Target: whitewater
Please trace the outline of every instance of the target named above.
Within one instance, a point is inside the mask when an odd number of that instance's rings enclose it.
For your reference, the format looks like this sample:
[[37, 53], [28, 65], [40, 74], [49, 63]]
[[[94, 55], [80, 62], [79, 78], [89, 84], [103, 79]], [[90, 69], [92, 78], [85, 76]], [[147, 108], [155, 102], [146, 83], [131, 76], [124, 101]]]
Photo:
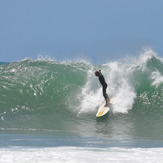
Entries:
[[[159, 162], [163, 161], [163, 64], [163, 59], [151, 50], [147, 50], [135, 57], [126, 58], [122, 61], [111, 61], [101, 65], [94, 65], [87, 61], [78, 59], [66, 61], [58, 61], [51, 59], [44, 58], [32, 59], [25, 59], [20, 61], [4, 64], [0, 63], [0, 162], [96, 162]], [[112, 101], [112, 106], [109, 114], [101, 118], [96, 118], [95, 116], [99, 106], [104, 102], [101, 85], [94, 74], [95, 70], [101, 70], [108, 85], [107, 92]]]

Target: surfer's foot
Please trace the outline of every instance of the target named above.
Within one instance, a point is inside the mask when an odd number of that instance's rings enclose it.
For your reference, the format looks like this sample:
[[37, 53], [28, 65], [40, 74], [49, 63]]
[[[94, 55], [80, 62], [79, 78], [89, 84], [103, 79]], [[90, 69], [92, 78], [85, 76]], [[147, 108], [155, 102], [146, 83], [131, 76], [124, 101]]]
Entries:
[[104, 107], [107, 107], [108, 105], [108, 103], [106, 103]]

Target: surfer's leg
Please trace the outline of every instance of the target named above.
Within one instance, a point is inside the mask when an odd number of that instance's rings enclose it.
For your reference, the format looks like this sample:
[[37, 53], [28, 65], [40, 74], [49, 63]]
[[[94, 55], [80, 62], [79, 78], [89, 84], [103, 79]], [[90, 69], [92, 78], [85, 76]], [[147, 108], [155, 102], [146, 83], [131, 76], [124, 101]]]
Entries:
[[107, 86], [108, 85], [104, 86], [103, 87], [103, 95], [105, 99], [106, 103], [107, 106], [108, 104], [108, 100], [109, 98], [106, 92]]

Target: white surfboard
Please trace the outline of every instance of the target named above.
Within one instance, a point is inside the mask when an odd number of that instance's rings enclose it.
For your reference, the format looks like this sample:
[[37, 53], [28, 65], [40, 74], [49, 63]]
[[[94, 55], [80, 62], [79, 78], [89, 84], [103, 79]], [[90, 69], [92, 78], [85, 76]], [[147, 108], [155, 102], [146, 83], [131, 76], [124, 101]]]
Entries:
[[111, 102], [108, 102], [110, 103], [106, 106], [104, 105], [106, 104], [104, 104], [100, 106], [96, 115], [96, 117], [101, 117], [108, 113], [110, 109], [110, 106]]

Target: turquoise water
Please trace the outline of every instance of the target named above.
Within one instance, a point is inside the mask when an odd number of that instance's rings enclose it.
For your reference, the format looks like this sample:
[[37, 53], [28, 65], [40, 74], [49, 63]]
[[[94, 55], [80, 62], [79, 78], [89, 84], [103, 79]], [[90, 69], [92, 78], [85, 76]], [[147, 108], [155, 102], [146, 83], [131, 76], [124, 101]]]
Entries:
[[[124, 62], [111, 62], [101, 65], [93, 65], [85, 61], [78, 60], [61, 62], [52, 60], [41, 59], [35, 60], [27, 59], [7, 64], [0, 64], [0, 142], [2, 150], [14, 147], [33, 147], [41, 148], [50, 147], [79, 147], [87, 149], [89, 147], [91, 151], [97, 148], [103, 149], [118, 148], [163, 148], [163, 60], [155, 54], [144, 54], [139, 57], [130, 59]], [[94, 75], [95, 69], [101, 69], [108, 84], [107, 92], [112, 99], [112, 104], [111, 111], [105, 116], [101, 118], [95, 118], [99, 105], [104, 102], [101, 87], [98, 80]]]

